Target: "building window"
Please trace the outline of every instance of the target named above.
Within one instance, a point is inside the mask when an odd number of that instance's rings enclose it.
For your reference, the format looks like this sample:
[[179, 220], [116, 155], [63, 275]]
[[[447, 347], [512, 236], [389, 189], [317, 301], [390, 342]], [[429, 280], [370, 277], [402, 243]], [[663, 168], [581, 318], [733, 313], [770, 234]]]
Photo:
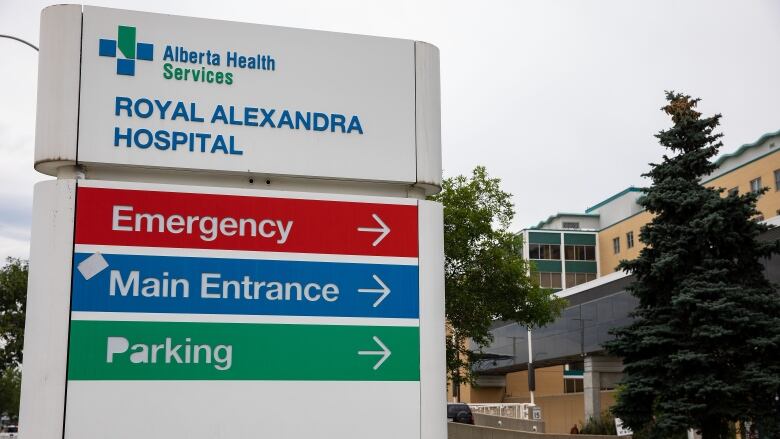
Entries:
[[567, 272], [565, 277], [566, 281], [565, 287], [569, 288], [591, 281], [596, 279], [596, 273], [587, 273]]
[[531, 274], [538, 280], [539, 286], [543, 288], [560, 289], [562, 288], [562, 280], [561, 273], [547, 272], [535, 272]]
[[565, 222], [565, 220], [562, 224], [562, 227], [565, 229], [579, 229], [580, 227], [580, 223], [578, 222]]
[[620, 241], [619, 237], [617, 237], [613, 239], [613, 250], [615, 254], [621, 253], [620, 252]]
[[634, 236], [633, 231], [631, 231], [626, 234], [626, 247], [629, 248], [633, 248], [634, 246]]
[[529, 259], [536, 259], [559, 260], [561, 259], [560, 248], [559, 244], [529, 244]]
[[774, 171], [775, 185], [775, 190], [780, 190], [780, 169]]
[[583, 393], [584, 389], [584, 382], [582, 378], [572, 378], [564, 377], [564, 393]]
[[760, 177], [750, 181], [750, 188], [751, 192], [756, 193], [760, 192], [762, 188], [761, 179]]
[[564, 367], [564, 393], [579, 393], [583, 392], [584, 362], [568, 363]]
[[739, 193], [739, 188], [737, 187], [735, 187], [728, 190], [728, 195], [731, 196], [737, 196]]
[[564, 255], [566, 260], [586, 260], [591, 261], [595, 260], [595, 246], [591, 245], [564, 245]]

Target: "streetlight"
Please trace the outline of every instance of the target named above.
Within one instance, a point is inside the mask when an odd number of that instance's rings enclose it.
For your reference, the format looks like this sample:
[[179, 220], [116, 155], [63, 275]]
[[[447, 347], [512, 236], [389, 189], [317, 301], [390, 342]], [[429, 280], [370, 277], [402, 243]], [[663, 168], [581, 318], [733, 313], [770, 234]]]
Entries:
[[528, 383], [530, 398], [530, 404], [535, 406], [535, 371], [533, 363], [532, 333], [530, 326], [527, 327], [528, 349]]
[[1, 34], [0, 33], [0, 38], [5, 38], [14, 40], [22, 43], [28, 46], [37, 51], [39, 51], [39, 48], [31, 43], [27, 41], [17, 37], [9, 35]]

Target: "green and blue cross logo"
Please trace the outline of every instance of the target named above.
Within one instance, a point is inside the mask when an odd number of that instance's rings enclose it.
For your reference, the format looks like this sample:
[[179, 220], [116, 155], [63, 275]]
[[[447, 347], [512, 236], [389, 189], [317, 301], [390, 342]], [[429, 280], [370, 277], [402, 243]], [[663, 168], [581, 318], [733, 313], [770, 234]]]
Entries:
[[[136, 43], [136, 28], [129, 26], [120, 26], [118, 28], [118, 40], [104, 39], [99, 39], [99, 55], [109, 57], [117, 58], [117, 63], [116, 74], [121, 75], [134, 76], [135, 72], [135, 60], [153, 61], [153, 43]], [[117, 57], [117, 47], [124, 58]]]

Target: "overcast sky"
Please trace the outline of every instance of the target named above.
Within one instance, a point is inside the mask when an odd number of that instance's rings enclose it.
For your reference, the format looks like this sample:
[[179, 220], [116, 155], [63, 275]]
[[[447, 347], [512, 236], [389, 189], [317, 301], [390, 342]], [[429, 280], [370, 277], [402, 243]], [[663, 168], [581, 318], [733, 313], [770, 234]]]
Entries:
[[[701, 97], [704, 113], [723, 113], [724, 153], [780, 128], [780, 0], [616, 1], [455, 1], [395, 0], [173, 1], [91, 1], [95, 5], [267, 24], [421, 40], [437, 45], [441, 51], [443, 160], [445, 177], [468, 172], [476, 165], [486, 165], [490, 174], [503, 180], [503, 188], [513, 194], [516, 207], [515, 229], [525, 228], [556, 212], [579, 212], [630, 185], [643, 185], [640, 174], [663, 153], [652, 135], [669, 124], [659, 109], [664, 103], [663, 90], [672, 89]], [[44, 178], [33, 170], [33, 158], [37, 53], [16, 42], [0, 38], [0, 258], [28, 256], [33, 183]], [[12, 34], [38, 44], [40, 10], [52, 1], [0, 0], [0, 34]]]

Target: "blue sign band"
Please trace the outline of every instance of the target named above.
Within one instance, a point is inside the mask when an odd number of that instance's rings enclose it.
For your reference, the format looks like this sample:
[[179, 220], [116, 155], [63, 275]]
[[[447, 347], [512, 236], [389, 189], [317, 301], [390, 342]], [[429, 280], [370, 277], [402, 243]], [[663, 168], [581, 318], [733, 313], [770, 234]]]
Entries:
[[85, 269], [84, 260], [95, 255], [76, 253], [74, 257], [72, 311], [213, 314], [392, 318], [419, 318], [419, 279], [418, 266], [375, 264], [291, 261], [101, 254], [107, 265], [95, 273]]

